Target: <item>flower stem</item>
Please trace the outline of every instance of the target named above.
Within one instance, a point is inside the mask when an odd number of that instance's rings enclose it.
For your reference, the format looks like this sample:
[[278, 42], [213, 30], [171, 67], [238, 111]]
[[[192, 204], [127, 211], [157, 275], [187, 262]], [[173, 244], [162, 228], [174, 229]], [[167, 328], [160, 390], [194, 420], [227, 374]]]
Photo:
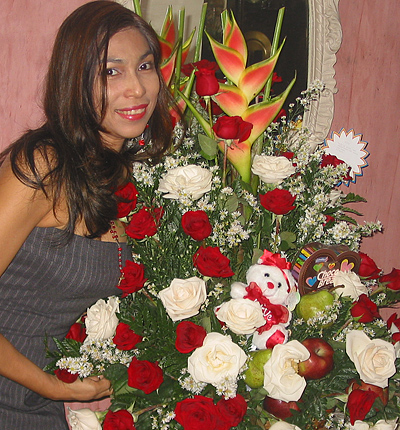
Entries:
[[[272, 57], [276, 52], [278, 48], [280, 36], [285, 8], [283, 7], [279, 9], [276, 23], [274, 32], [273, 41], [271, 47], [270, 57]], [[270, 92], [272, 84], [272, 73], [266, 84], [265, 89], [264, 96], [264, 100], [269, 100], [270, 98]]]
[[223, 187], [227, 186], [226, 185], [227, 167], [227, 150], [228, 146], [226, 140], [224, 140], [224, 150], [223, 167], [222, 184]]
[[180, 86], [181, 69], [182, 61], [182, 52], [183, 38], [184, 28], [185, 14], [185, 10], [181, 9], [179, 12], [178, 36], [178, 49], [176, 62], [175, 69], [175, 89], [179, 88]]
[[141, 7], [140, 4], [140, 0], [133, 0], [134, 12], [141, 17], [142, 17]]
[[204, 3], [202, 7], [199, 25], [199, 29], [198, 30], [196, 43], [194, 56], [194, 60], [192, 61], [196, 62], [199, 61], [201, 53], [202, 41], [205, 26], [205, 22], [207, 7], [207, 3]]

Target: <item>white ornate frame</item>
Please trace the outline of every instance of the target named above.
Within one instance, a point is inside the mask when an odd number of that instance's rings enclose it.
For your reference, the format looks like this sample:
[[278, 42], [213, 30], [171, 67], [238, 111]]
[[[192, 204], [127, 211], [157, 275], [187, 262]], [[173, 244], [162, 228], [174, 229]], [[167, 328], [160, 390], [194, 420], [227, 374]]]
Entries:
[[342, 38], [342, 33], [339, 15], [338, 6], [339, 0], [308, 0], [309, 4], [309, 36], [308, 69], [308, 85], [317, 80], [322, 81], [325, 85], [325, 89], [318, 100], [313, 102], [309, 110], [304, 114], [304, 126], [307, 127], [311, 134], [311, 143], [313, 147], [323, 142], [329, 132], [333, 118], [334, 110], [334, 94], [337, 92], [334, 66], [336, 62], [336, 54], [341, 44]]

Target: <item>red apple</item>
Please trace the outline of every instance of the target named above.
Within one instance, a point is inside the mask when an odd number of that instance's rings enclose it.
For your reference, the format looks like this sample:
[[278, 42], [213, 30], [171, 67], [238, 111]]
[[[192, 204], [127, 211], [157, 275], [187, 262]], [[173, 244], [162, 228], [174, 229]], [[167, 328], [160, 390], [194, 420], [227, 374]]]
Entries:
[[263, 407], [266, 411], [270, 413], [276, 417], [282, 420], [286, 419], [292, 416], [292, 410], [300, 411], [298, 404], [294, 401], [287, 402], [282, 400], [275, 399], [268, 396], [266, 396], [263, 402]]
[[333, 368], [334, 363], [333, 360], [334, 350], [325, 340], [318, 338], [308, 338], [301, 343], [310, 351], [310, 358], [298, 364], [298, 374], [308, 379], [320, 379], [329, 373]]

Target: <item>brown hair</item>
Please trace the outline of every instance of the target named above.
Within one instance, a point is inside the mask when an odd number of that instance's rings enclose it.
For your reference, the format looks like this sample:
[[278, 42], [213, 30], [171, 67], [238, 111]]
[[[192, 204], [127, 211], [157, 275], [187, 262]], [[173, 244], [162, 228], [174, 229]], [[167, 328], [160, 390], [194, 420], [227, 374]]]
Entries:
[[[29, 131], [3, 153], [1, 158], [10, 153], [13, 170], [17, 177], [27, 185], [42, 190], [53, 199], [54, 211], [62, 193], [66, 197], [69, 215], [69, 221], [64, 233], [67, 238], [73, 237], [76, 221], [83, 219], [88, 230], [88, 237], [98, 237], [109, 229], [109, 222], [117, 216], [117, 202], [114, 193], [117, 188], [128, 181], [131, 163], [136, 160], [149, 160], [156, 163], [171, 144], [172, 124], [168, 110], [171, 105], [171, 97], [160, 72], [161, 53], [156, 33], [143, 19], [128, 9], [113, 1], [101, 0], [85, 4], [73, 12], [62, 24], [56, 38], [48, 71], [44, 99], [44, 110], [47, 121], [39, 129]], [[146, 39], [154, 58], [160, 82], [160, 89], [156, 106], [144, 135], [145, 141], [151, 143], [146, 150], [136, 154], [137, 150], [126, 143], [120, 153], [104, 146], [100, 137], [101, 123], [107, 108], [107, 86], [106, 63], [109, 41], [114, 34], [128, 28], [137, 28]], [[100, 73], [101, 86], [101, 104], [100, 115], [93, 97], [95, 82]], [[37, 167], [38, 154], [47, 166], [44, 170]]]

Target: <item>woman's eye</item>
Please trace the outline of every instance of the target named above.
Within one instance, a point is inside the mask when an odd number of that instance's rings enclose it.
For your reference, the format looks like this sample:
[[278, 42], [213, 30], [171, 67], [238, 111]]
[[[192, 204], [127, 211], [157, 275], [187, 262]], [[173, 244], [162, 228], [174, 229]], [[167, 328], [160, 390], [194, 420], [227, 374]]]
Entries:
[[118, 71], [116, 69], [112, 68], [108, 68], [107, 70], [106, 68], [106, 75], [109, 76], [114, 76], [118, 74]]
[[150, 70], [154, 68], [154, 63], [152, 62], [148, 62], [144, 63], [139, 66], [139, 70]]

